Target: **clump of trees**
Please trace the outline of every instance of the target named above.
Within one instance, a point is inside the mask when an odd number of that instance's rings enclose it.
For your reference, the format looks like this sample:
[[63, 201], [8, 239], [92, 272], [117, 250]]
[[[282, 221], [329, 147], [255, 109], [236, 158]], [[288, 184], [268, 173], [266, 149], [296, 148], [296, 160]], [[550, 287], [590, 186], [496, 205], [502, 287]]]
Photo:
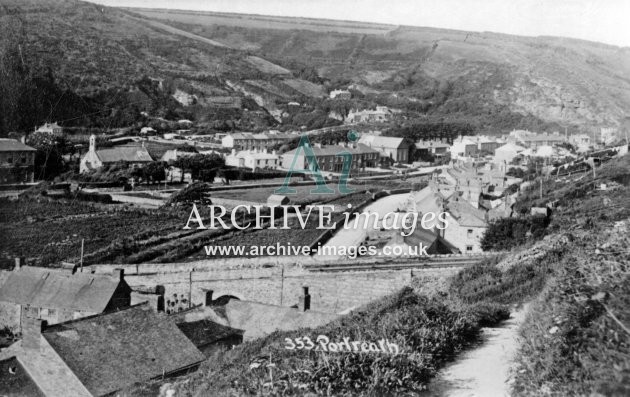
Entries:
[[218, 170], [225, 166], [225, 160], [220, 155], [213, 153], [214, 154], [206, 155], [198, 154], [191, 156], [182, 156], [173, 162], [173, 166], [180, 168], [182, 170], [181, 177], [183, 183], [183, 177], [185, 172], [190, 172], [192, 180], [200, 180], [206, 182], [213, 182], [217, 174]]

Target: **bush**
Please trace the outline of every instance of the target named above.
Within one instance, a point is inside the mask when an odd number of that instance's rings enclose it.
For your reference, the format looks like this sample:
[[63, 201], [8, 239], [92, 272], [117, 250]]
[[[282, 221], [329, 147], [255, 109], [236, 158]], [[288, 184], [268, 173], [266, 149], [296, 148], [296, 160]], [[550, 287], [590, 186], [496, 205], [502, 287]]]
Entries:
[[494, 221], [489, 224], [481, 240], [481, 248], [485, 251], [495, 251], [508, 250], [521, 245], [528, 241], [534, 241], [543, 237], [546, 229], [549, 224], [549, 218], [545, 216], [537, 215], [535, 216], [529, 216], [513, 218], [501, 218]]
[[184, 188], [172, 194], [168, 201], [167, 201], [165, 205], [170, 205], [178, 203], [191, 203], [195, 202], [204, 203], [211, 201], [208, 198], [208, 193], [210, 190], [210, 184], [203, 182], [195, 182]]

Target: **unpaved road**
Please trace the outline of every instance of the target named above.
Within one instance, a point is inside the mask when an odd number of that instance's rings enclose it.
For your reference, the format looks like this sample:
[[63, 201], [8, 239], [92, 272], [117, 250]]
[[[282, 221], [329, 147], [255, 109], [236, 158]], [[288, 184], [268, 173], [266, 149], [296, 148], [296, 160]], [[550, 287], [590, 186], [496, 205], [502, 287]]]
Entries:
[[514, 359], [518, 349], [518, 330], [526, 315], [528, 304], [512, 312], [512, 316], [498, 327], [494, 328], [483, 328], [482, 340], [478, 347], [466, 351], [454, 362], [446, 366], [430, 384], [427, 396], [462, 397], [501, 397], [510, 395], [509, 381]]

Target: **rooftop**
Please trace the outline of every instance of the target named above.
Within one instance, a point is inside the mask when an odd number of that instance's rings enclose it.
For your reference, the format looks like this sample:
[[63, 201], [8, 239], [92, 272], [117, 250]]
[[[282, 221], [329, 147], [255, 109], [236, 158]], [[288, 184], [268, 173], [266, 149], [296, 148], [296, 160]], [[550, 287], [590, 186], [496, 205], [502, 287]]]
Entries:
[[44, 330], [42, 334], [48, 342], [90, 392], [96, 395], [108, 394], [138, 382], [173, 373], [196, 365], [205, 359], [203, 355], [173, 322], [156, 313], [145, 303], [119, 311], [90, 317], [54, 325]]
[[37, 150], [19, 141], [14, 139], [0, 138], [0, 152], [4, 152], [27, 151], [35, 151]]
[[130, 145], [126, 146], [121, 146], [110, 148], [97, 150], [96, 152], [100, 160], [104, 163], [113, 163], [121, 161], [132, 162], [152, 162], [153, 160], [145, 147], [136, 145]]
[[[24, 267], [11, 272], [0, 290], [0, 301], [46, 308], [100, 313], [104, 311], [111, 300], [120, 282], [119, 278], [108, 275], [99, 275], [87, 273], [75, 273], [54, 269], [34, 267]], [[129, 288], [123, 280], [124, 285]]]
[[374, 135], [362, 135], [360, 139], [359, 138], [359, 143], [364, 144], [371, 147], [388, 147], [397, 148], [405, 142], [405, 138], [401, 137], [394, 137]]
[[44, 395], [16, 357], [12, 357], [0, 361], [0, 395], [5, 396], [15, 396], [44, 397]]
[[[330, 145], [322, 145], [321, 147], [315, 146], [311, 146], [312, 149], [315, 156], [333, 156], [345, 151], [349, 152], [354, 155], [356, 154], [377, 153], [379, 152], [361, 143], [359, 143], [354, 146]], [[284, 153], [284, 155], [294, 155], [298, 149], [302, 150], [304, 149], [297, 148]]]

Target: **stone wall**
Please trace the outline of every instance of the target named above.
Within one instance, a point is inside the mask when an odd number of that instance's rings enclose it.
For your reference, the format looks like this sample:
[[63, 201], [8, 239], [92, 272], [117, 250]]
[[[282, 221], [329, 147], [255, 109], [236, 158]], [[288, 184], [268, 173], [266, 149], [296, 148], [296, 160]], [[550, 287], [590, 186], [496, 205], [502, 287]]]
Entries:
[[[310, 258], [304, 258], [302, 263], [296, 263], [296, 258], [286, 257], [244, 259], [240, 258], [173, 264], [147, 264], [114, 266], [125, 268], [125, 278], [128, 284], [133, 287], [152, 287], [156, 285], [164, 286], [166, 300], [176, 294], [180, 299], [183, 294], [193, 305], [204, 304], [206, 291], [212, 290], [214, 300], [223, 296], [232, 296], [239, 299], [275, 305], [288, 306], [297, 305], [304, 286], [309, 288], [311, 299], [311, 309], [324, 312], [337, 313], [366, 304], [371, 301], [394, 292], [408, 285], [423, 285], [425, 279], [428, 288], [432, 288], [433, 284], [441, 282], [460, 268], [419, 268], [394, 270], [368, 269], [345, 271], [310, 270], [303, 265], [315, 262]], [[90, 268], [97, 272], [111, 272], [113, 265], [99, 265]]]

